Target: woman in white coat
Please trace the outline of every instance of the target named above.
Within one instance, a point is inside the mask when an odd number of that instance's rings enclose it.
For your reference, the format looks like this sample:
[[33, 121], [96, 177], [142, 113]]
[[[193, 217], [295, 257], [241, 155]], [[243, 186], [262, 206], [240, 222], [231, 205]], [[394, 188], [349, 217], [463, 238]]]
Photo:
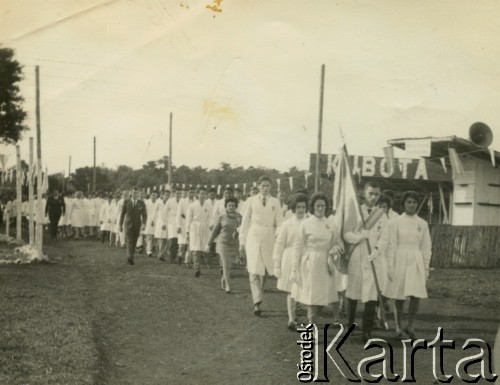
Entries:
[[[152, 257], [153, 253], [153, 243], [155, 234], [156, 226], [159, 217], [159, 213], [163, 204], [162, 200], [158, 198], [157, 192], [152, 192], [149, 200], [145, 201], [146, 205], [147, 215], [147, 222], [146, 226], [144, 230], [144, 235], [146, 239], [146, 252], [148, 257]], [[162, 257], [158, 259], [163, 261]]]
[[83, 229], [85, 225], [84, 220], [85, 220], [84, 216], [85, 212], [85, 204], [83, 198], [83, 193], [79, 190], [75, 195], [73, 202], [71, 213], [71, 219], [72, 227], [75, 232], [75, 239], [79, 239], [82, 234], [83, 236]]
[[307, 306], [308, 323], [315, 323], [318, 314], [322, 306], [329, 306], [338, 301], [334, 270], [334, 261], [340, 257], [341, 250], [339, 232], [337, 227], [325, 218], [325, 212], [327, 211], [328, 199], [323, 193], [315, 193], [312, 197], [309, 206], [312, 216], [304, 220], [299, 226], [293, 249], [293, 256], [290, 279], [296, 283], [292, 287], [291, 295], [294, 300]]
[[403, 310], [405, 299], [409, 297], [410, 301], [408, 311], [408, 321], [404, 331], [410, 338], [415, 339], [414, 324], [421, 298], [427, 298], [426, 282], [428, 278], [432, 247], [430, 234], [427, 222], [417, 215], [417, 211], [419, 198], [417, 193], [413, 191], [408, 191], [403, 196], [402, 204], [405, 212], [399, 217], [389, 223], [389, 240], [387, 249], [388, 283], [383, 295], [395, 300], [396, 333], [398, 337], [402, 337], [402, 326]]
[[291, 293], [293, 284], [292, 280], [290, 279], [292, 263], [293, 247], [300, 224], [306, 219], [307, 205], [307, 196], [303, 194], [296, 194], [292, 199], [289, 206], [294, 215], [283, 222], [278, 230], [276, 240], [274, 246], [273, 260], [274, 264], [274, 275], [278, 278], [277, 283], [277, 288], [287, 293], [288, 330], [296, 331], [296, 305], [295, 300], [291, 297]]
[[161, 197], [158, 201], [157, 218], [156, 216], [155, 224], [154, 237], [156, 240], [158, 252], [158, 259], [164, 262], [165, 258], [164, 256], [166, 248], [166, 242], [168, 238], [168, 226], [167, 207], [167, 203], [170, 195], [169, 191], [162, 191]]

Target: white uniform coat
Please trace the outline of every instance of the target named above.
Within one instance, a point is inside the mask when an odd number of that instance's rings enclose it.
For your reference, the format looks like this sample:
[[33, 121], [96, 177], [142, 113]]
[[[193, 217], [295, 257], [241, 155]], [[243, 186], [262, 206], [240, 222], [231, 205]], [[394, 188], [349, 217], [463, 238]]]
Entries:
[[160, 210], [163, 204], [162, 200], [157, 198], [154, 203], [150, 198], [145, 202], [146, 206], [147, 216], [147, 221], [144, 232], [144, 235], [154, 235], [155, 233], [156, 225], [158, 221], [159, 217]]
[[293, 254], [292, 269], [297, 269], [298, 275], [298, 282], [292, 285], [292, 289], [291, 296], [297, 301], [305, 305], [317, 305], [326, 306], [338, 301], [335, 279], [335, 275], [329, 272], [328, 263], [329, 253], [332, 248], [340, 242], [339, 232], [336, 225], [324, 217], [320, 219], [315, 216], [311, 216], [300, 223], [294, 243], [293, 250]]
[[192, 251], [205, 251], [211, 233], [209, 227], [210, 224], [211, 210], [212, 205], [206, 201], [201, 206], [201, 202], [197, 200], [188, 207], [186, 222], [186, 232], [189, 232], [189, 249]]
[[169, 239], [178, 237], [177, 232], [177, 215], [179, 204], [182, 199], [181, 197], [178, 201], [175, 196], [169, 199], [168, 199], [165, 205], [165, 211], [164, 215], [166, 216], [167, 220], [167, 234]]
[[111, 205], [106, 200], [101, 206], [99, 213], [99, 217], [100, 229], [102, 231], [110, 231], [112, 225], [110, 216], [111, 212]]
[[247, 260], [247, 269], [250, 274], [265, 275], [266, 269], [271, 275], [273, 270], [273, 252], [275, 237], [275, 231], [281, 225], [283, 218], [279, 200], [269, 195], [266, 198], [266, 206], [263, 205], [263, 198], [261, 194], [248, 198], [243, 218], [240, 235], [240, 245], [245, 245]]
[[277, 289], [291, 293], [293, 283], [290, 280], [290, 276], [292, 268], [293, 250], [294, 243], [297, 236], [298, 229], [301, 222], [307, 218], [298, 219], [294, 214], [292, 217], [282, 223], [277, 232], [276, 240], [274, 246], [273, 259], [274, 267], [281, 269], [281, 277], [278, 278], [277, 283]]
[[427, 298], [426, 282], [427, 276], [427, 272], [429, 268], [432, 248], [430, 234], [427, 222], [416, 215], [412, 216], [404, 214], [393, 220], [389, 223], [389, 240], [386, 253], [387, 257], [388, 270], [393, 276], [392, 281], [388, 281], [387, 287], [383, 292], [386, 297], [397, 299], [404, 299], [409, 296], [413, 296], [421, 298]]
[[[167, 206], [168, 200], [165, 202], [159, 198], [158, 203], [158, 210], [157, 217], [155, 223], [154, 237], [160, 239], [168, 239], [168, 223]], [[165, 226], [165, 229], [162, 228]]]
[[[346, 297], [352, 299], [364, 302], [371, 301], [376, 301], [378, 297], [373, 273], [371, 265], [368, 259], [368, 250], [366, 242], [359, 232], [353, 230], [345, 229], [344, 240], [352, 245], [356, 245], [350, 256], [348, 264], [348, 279], [346, 293]], [[387, 216], [383, 215], [380, 219], [369, 231], [369, 241], [373, 253], [378, 246], [379, 256], [374, 262], [378, 280], [381, 291], [384, 292], [387, 279], [387, 263], [384, 257], [387, 244], [387, 231], [383, 231], [387, 225], [388, 220]], [[369, 216], [367, 207], [363, 204], [361, 207], [363, 216], [366, 220]]]
[[186, 221], [188, 209], [190, 205], [195, 201], [193, 200], [189, 200], [189, 198], [182, 198], [178, 204], [176, 219], [176, 232], [177, 234], [177, 229], [181, 228], [181, 233], [177, 235], [179, 245], [183, 244], [187, 244], [186, 233]]

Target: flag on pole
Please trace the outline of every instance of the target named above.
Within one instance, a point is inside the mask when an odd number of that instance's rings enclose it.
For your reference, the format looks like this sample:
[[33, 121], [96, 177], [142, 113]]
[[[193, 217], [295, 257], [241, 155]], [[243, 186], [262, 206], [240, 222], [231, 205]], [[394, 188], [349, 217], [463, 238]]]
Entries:
[[496, 168], [496, 164], [495, 153], [494, 149], [490, 148], [489, 149], [489, 150], [491, 158], [491, 162], [493, 167]]
[[281, 191], [280, 186], [280, 182], [281, 182], [279, 178], [277, 180], [278, 191]]
[[246, 193], [246, 189], [247, 183], [243, 183], [243, 194], [245, 197]]
[[459, 157], [459, 156], [454, 148], [449, 148], [449, 153], [452, 171], [452, 178], [455, 179], [460, 176], [464, 174], [464, 171], [462, 163]]
[[394, 172], [394, 150], [393, 146], [388, 146], [383, 148], [384, 154], [386, 160], [387, 168], [389, 175], [392, 175]]
[[428, 212], [429, 218], [428, 222], [430, 223], [432, 218], [433, 212], [433, 200], [432, 191], [429, 196], [428, 203], [427, 201], [428, 207]]
[[294, 190], [293, 185], [293, 177], [290, 176], [289, 179], [290, 190], [292, 191]]
[[307, 190], [308, 186], [308, 181], [309, 173], [307, 172], [305, 172], [305, 187]]
[[[351, 231], [361, 226], [362, 222], [361, 213], [358, 202], [351, 171], [349, 167], [348, 159], [345, 144], [340, 151], [339, 157], [340, 157], [335, 175], [333, 197], [333, 210], [335, 213], [335, 222], [342, 237], [344, 232]], [[339, 271], [346, 274], [347, 266], [347, 259], [343, 259], [337, 266]], [[346, 250], [345, 256], [349, 256], [351, 251]], [[349, 244], [345, 241], [346, 248]]]
[[440, 161], [445, 172], [446, 173], [447, 173], [447, 169], [445, 159], [446, 158], [442, 157], [441, 156]]
[[218, 185], [217, 188], [217, 194], [220, 195], [221, 194], [221, 190], [222, 186], [220, 185]]
[[257, 186], [257, 182], [253, 182], [253, 186]]
[[150, 193], [151, 189], [149, 186], [146, 191], [148, 195]]

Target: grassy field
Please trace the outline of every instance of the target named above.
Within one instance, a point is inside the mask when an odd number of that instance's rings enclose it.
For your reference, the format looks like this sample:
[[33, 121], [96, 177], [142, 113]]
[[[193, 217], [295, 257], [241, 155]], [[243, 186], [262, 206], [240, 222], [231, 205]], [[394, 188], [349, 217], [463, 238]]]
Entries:
[[[194, 278], [192, 270], [140, 256], [133, 267], [126, 265], [123, 250], [108, 247], [92, 241], [63, 241], [46, 245], [46, 252], [54, 263], [33, 265], [0, 265], [0, 384], [287, 384], [294, 383], [298, 358], [297, 335], [286, 330], [286, 312], [284, 296], [275, 289], [275, 279], [269, 279], [261, 319], [252, 315], [248, 279], [243, 269], [234, 270], [233, 295], [226, 295], [219, 287], [218, 268], [204, 269], [199, 279]], [[423, 302], [417, 327], [422, 336], [430, 339], [435, 335], [437, 326], [443, 326], [447, 336], [460, 341], [472, 336], [493, 342], [498, 327], [500, 304], [499, 270], [441, 269], [431, 271], [429, 286], [430, 299]], [[345, 349], [351, 357], [359, 356], [362, 346], [357, 341]], [[416, 383], [430, 383], [428, 369], [423, 363], [420, 372], [423, 380]], [[321, 321], [329, 323], [331, 315], [326, 310]], [[4, 245], [0, 255], [7, 255], [13, 251]], [[348, 383], [332, 374], [335, 383]], [[390, 337], [390, 332], [380, 331], [381, 336]]]

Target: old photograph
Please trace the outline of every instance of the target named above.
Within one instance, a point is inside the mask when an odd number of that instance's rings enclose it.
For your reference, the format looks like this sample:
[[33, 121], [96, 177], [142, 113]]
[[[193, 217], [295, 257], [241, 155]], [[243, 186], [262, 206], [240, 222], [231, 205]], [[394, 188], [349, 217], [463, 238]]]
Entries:
[[493, 0], [266, 0], [0, 0], [0, 385], [157, 385], [349, 383], [496, 383], [500, 367], [500, 2]]

